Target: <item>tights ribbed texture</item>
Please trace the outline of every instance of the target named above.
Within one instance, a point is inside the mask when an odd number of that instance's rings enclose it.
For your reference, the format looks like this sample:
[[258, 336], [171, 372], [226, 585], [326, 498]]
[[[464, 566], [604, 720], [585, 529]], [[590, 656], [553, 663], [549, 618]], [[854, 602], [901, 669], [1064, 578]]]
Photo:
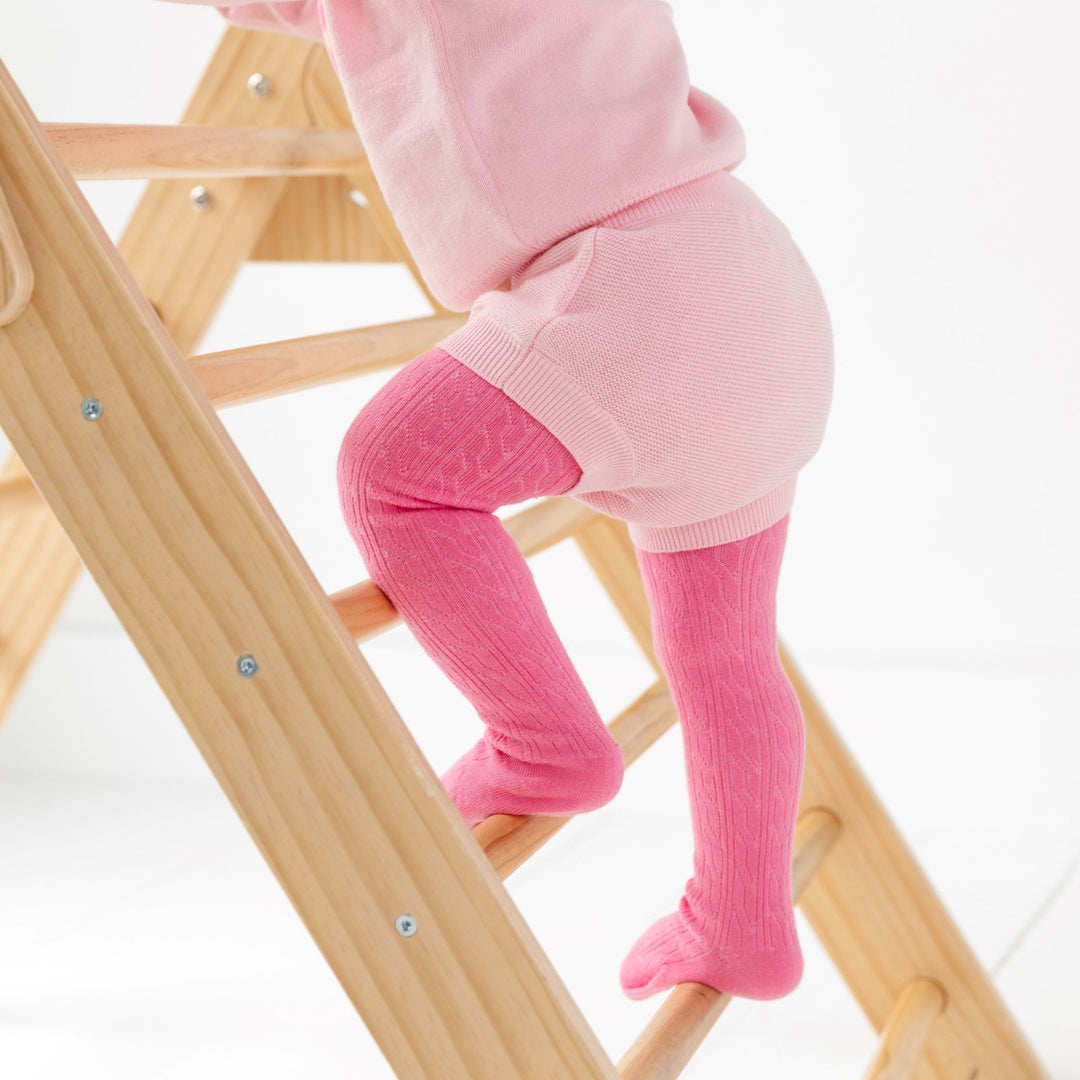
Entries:
[[[440, 778], [470, 826], [495, 813], [561, 815], [581, 813], [609, 803], [622, 785], [623, 758], [552, 625], [527, 562], [493, 510], [533, 498], [562, 494], [577, 484], [582, 470], [564, 445], [513, 400], [438, 347], [408, 363], [377, 392], [347, 429], [338, 460], [339, 489], [345, 520], [375, 583], [386, 593], [428, 654], [474, 705], [485, 725], [484, 736]], [[774, 596], [788, 522], [787, 515], [762, 532], [735, 542], [686, 551], [637, 553], [653, 615], [654, 644], [673, 694], [682, 727], [695, 845], [694, 872], [677, 911], [652, 924], [622, 963], [621, 985], [636, 1000], [691, 979], [744, 997], [775, 998], [792, 990], [803, 972], [790, 890], [794, 827], [803, 763], [803, 726], [797, 698], [778, 661]]]
[[343, 512], [373, 581], [384, 591], [427, 652], [476, 708], [486, 727], [483, 737], [440, 779], [470, 826], [492, 814], [574, 814], [601, 806], [613, 797], [622, 783], [623, 757], [551, 623], [527, 562], [494, 511], [498, 507], [564, 491], [576, 482], [581, 472], [573, 457], [552, 434], [506, 395], [437, 347], [410, 362], [376, 393], [350, 426], [339, 454], [338, 475]]
[[804, 722], [797, 696], [779, 661], [775, 613], [777, 585], [789, 520], [787, 514], [772, 526], [743, 540], [689, 551], [658, 553], [636, 550], [652, 612], [654, 647], [670, 687], [682, 729], [694, 839], [694, 872], [676, 911], [652, 924], [622, 963], [621, 983], [632, 998], [644, 997], [682, 981], [698, 981], [748, 998], [769, 999], [787, 995], [801, 980], [803, 962], [796, 931], [791, 876], [795, 826], [804, 762]]

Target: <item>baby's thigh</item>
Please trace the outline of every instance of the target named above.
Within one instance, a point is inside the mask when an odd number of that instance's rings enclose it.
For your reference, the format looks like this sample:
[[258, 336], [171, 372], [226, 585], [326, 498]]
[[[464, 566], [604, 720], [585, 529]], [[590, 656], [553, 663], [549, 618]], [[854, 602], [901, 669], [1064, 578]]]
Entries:
[[346, 431], [338, 457], [338, 479], [343, 501], [354, 503], [362, 512], [363, 505], [392, 503], [401, 508], [451, 507], [487, 511], [536, 497], [561, 493], [576, 484], [581, 471], [574, 458], [556, 437], [512, 399], [441, 348], [434, 347], [406, 364], [368, 401]]

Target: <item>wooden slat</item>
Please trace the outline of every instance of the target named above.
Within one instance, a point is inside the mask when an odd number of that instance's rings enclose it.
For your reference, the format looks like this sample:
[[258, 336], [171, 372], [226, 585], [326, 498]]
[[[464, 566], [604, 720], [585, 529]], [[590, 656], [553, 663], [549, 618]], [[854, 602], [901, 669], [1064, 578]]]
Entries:
[[[499, 876], [504, 880], [553, 837], [572, 817], [496, 814], [473, 826], [473, 834], [481, 845]], [[607, 726], [622, 751], [624, 765], [628, 767], [665, 732], [677, 722], [677, 713], [666, 681], [661, 678]]]
[[[121, 254], [183, 352], [190, 352], [203, 334], [243, 262], [261, 236], [287, 183], [302, 182], [276, 178], [265, 180], [222, 180], [214, 182], [215, 213], [202, 215], [191, 210], [189, 183], [165, 180], [150, 182], [119, 245]], [[0, 717], [9, 707], [81, 569], [80, 559], [45, 503], [0, 518]], [[227, 29], [183, 117], [183, 123], [222, 125], [242, 124], [303, 125], [308, 121], [300, 77], [316, 45], [283, 35]], [[247, 92], [247, 77], [256, 70], [275, 77], [275, 93], [257, 100]], [[16, 454], [11, 454], [1, 473], [6, 478], [26, 475]]]
[[48, 124], [44, 126], [72, 174], [79, 180], [291, 176], [358, 173], [371, 169], [355, 129], [334, 130], [186, 125]]
[[[620, 1061], [618, 1067], [622, 1080], [675, 1080], [682, 1072], [734, 996], [701, 983], [687, 982], [675, 986], [651, 1021]], [[817, 873], [842, 833], [841, 823], [828, 810], [819, 807], [806, 810], [797, 821], [792, 881], [793, 896], [797, 901], [811, 879]]]
[[[618, 1080], [611, 1063], [340, 620], [183, 360], [4, 70], [0, 68], [0, 176], [39, 279], [30, 309], [0, 334], [0, 423], [167, 696], [399, 1078], [411, 1080]], [[89, 423], [78, 406], [90, 394], [104, 403], [101, 418]], [[236, 658], [250, 652], [260, 663], [257, 674], [243, 678]], [[414, 917], [419, 932], [405, 938], [394, 927], [400, 913]]]
[[904, 987], [886, 1024], [878, 1051], [864, 1076], [864, 1080], [914, 1080], [927, 1036], [934, 1022], [946, 1007], [947, 995], [939, 982], [928, 978], [921, 977], [913, 980]]
[[36, 508], [42, 506], [42, 500], [30, 478], [24, 474], [0, 479], [0, 515], [10, 514], [28, 508]]
[[350, 194], [352, 186], [346, 177], [305, 177], [291, 180], [264, 233], [251, 255], [253, 261], [325, 262], [363, 262], [372, 263], [399, 262], [398, 256], [388, 245], [370, 208], [358, 204]]
[[465, 322], [467, 315], [455, 314], [421, 318], [283, 341], [193, 357], [189, 362], [193, 373], [212, 402], [219, 408], [249, 402], [388, 368], [401, 366], [430, 348]]

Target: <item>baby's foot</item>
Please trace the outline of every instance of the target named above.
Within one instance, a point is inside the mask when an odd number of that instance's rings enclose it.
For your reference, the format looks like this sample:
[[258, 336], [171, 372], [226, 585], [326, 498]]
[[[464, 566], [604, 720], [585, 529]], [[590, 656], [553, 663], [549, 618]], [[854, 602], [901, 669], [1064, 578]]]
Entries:
[[622, 753], [614, 739], [609, 737], [605, 748], [596, 756], [585, 758], [566, 755], [554, 762], [534, 763], [517, 759], [491, 743], [486, 735], [440, 778], [452, 800], [470, 827], [494, 814], [568, 816], [599, 808], [612, 800], [622, 785], [624, 766]]
[[633, 1000], [640, 1000], [667, 989], [680, 982], [694, 981], [746, 998], [768, 1000], [783, 997], [796, 988], [803, 974], [803, 958], [792, 927], [791, 947], [737, 952], [710, 945], [707, 939], [696, 927], [685, 895], [677, 912], [664, 916], [647, 929], [627, 955], [621, 967], [620, 982], [625, 994]]

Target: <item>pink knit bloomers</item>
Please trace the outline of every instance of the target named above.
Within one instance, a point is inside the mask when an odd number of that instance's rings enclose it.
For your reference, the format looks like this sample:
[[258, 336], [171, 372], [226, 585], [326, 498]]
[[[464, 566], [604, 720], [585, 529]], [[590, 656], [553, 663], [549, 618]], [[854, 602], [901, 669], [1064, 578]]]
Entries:
[[486, 291], [473, 303], [467, 323], [437, 344], [501, 390], [546, 427], [569, 449], [583, 470], [581, 480], [567, 493], [602, 513], [627, 521], [634, 544], [651, 552], [684, 550], [742, 539], [774, 524], [792, 508], [798, 471], [814, 456], [823, 438], [833, 390], [832, 326], [819, 284], [787, 228], [741, 180], [722, 169], [637, 202], [554, 244], [512, 277], [510, 291]]

